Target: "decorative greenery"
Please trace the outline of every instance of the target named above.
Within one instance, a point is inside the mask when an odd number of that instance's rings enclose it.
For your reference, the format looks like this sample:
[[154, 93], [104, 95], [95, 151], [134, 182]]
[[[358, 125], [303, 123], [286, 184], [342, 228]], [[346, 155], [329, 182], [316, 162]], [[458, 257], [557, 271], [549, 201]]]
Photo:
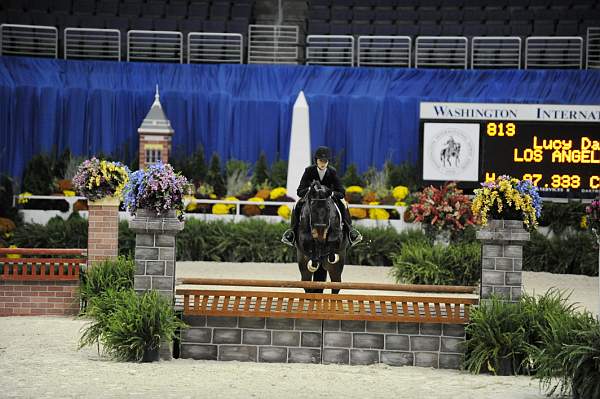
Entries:
[[385, 168], [379, 171], [371, 166], [363, 176], [366, 183], [365, 191], [375, 193], [376, 198], [384, 198], [390, 194], [390, 186], [388, 186], [388, 170]]
[[570, 314], [574, 313], [574, 307], [568, 304], [568, 296], [554, 288], [539, 297], [533, 297], [526, 294], [515, 304], [494, 296], [489, 300], [482, 301], [480, 305], [472, 310], [470, 323], [467, 327], [466, 355], [465, 368], [470, 371], [477, 374], [484, 369], [495, 374], [507, 375], [529, 372], [534, 368], [540, 366], [535, 364], [532, 355], [541, 338], [546, 334], [551, 327], [547, 320], [565, 314]]
[[520, 180], [506, 176], [500, 176], [494, 181], [482, 183], [482, 188], [474, 190], [475, 196], [472, 206], [473, 214], [478, 217], [483, 225], [487, 224], [488, 218], [503, 219], [510, 219], [523, 220], [528, 229], [532, 229], [536, 228], [538, 224], [537, 220], [541, 215], [542, 201], [539, 196], [537, 187], [532, 184], [530, 180]]
[[125, 196], [124, 200], [125, 206], [129, 212], [134, 216], [139, 209], [148, 209], [152, 211], [157, 215], [162, 215], [174, 209], [178, 214], [179, 219], [183, 220], [184, 205], [183, 204], [183, 197], [188, 183], [186, 178], [174, 172], [170, 164], [163, 164], [159, 162], [149, 166], [144, 170], [139, 170], [131, 174], [131, 178], [125, 188]]
[[224, 179], [222, 174], [221, 165], [221, 161], [219, 155], [215, 152], [211, 157], [209, 169], [206, 178], [206, 183], [212, 187], [215, 194], [219, 197], [223, 197], [226, 193], [226, 189]]
[[235, 196], [249, 193], [252, 189], [252, 185], [250, 177], [248, 175], [250, 165], [247, 162], [235, 160], [229, 160], [226, 164], [226, 173], [227, 187], [226, 191], [228, 196]]
[[341, 179], [342, 183], [345, 187], [353, 186], [357, 186], [361, 187], [365, 184], [363, 179], [358, 175], [356, 164], [353, 163], [348, 166], [344, 175]]
[[418, 201], [410, 206], [411, 220], [421, 223], [426, 233], [431, 240], [435, 239], [436, 234], [445, 230], [453, 232], [459, 232], [475, 222], [471, 208], [471, 203], [467, 196], [463, 194], [462, 190], [458, 189], [456, 183], [447, 183], [439, 188], [431, 186], [427, 187], [421, 192], [417, 194]]
[[79, 287], [79, 298], [84, 305], [90, 302], [91, 299], [100, 295], [110, 289], [117, 291], [133, 288], [134, 275], [135, 271], [135, 264], [132, 258], [119, 257], [116, 259], [110, 259], [95, 263], [92, 267], [87, 268], [81, 275], [81, 283]]
[[265, 153], [261, 151], [260, 155], [255, 165], [252, 177], [252, 183], [254, 187], [258, 188], [265, 183], [269, 181], [269, 172], [268, 168], [267, 159]]
[[[585, 209], [585, 205], [579, 201], [570, 201], [566, 203], [560, 203], [548, 201], [543, 204], [541, 215], [539, 222], [539, 226], [544, 226], [549, 228], [554, 234], [561, 235], [567, 230], [580, 230], [585, 229], [586, 216]], [[584, 226], [582, 226], [582, 221], [584, 222]]]
[[0, 217], [9, 219], [16, 223], [20, 223], [21, 219], [19, 216], [18, 211], [13, 205], [14, 188], [14, 184], [13, 180], [9, 177], [5, 175], [0, 175]]
[[17, 228], [14, 232], [11, 243], [18, 247], [29, 248], [87, 248], [87, 241], [88, 225], [87, 220], [83, 218], [77, 213], [72, 213], [66, 221], [58, 216], [51, 218], [45, 226], [33, 223], [25, 223]]
[[205, 181], [207, 173], [207, 167], [203, 145], [199, 145], [194, 153], [190, 155], [186, 155], [186, 148], [179, 148], [173, 152], [169, 160], [170, 163], [175, 171], [179, 172], [189, 180], [195, 184], [200, 184]]
[[90, 200], [99, 200], [106, 197], [120, 197], [125, 186], [129, 180], [129, 169], [119, 162], [111, 162], [93, 157], [83, 162], [79, 167], [76, 174], [73, 179], [73, 183], [78, 192]]
[[596, 237], [600, 237], [600, 199], [595, 199], [585, 208], [586, 214], [587, 223], [587, 227], [595, 233]]
[[47, 154], [40, 154], [33, 156], [26, 166], [23, 177], [22, 192], [30, 192], [36, 195], [49, 195], [53, 193], [54, 189], [53, 162]]
[[394, 266], [390, 272], [398, 283], [446, 285], [475, 285], [479, 281], [481, 253], [480, 244], [476, 242], [451, 244], [447, 247], [436, 245], [430, 245], [428, 241], [418, 240], [405, 244], [399, 254], [394, 257]]
[[145, 292], [142, 296], [131, 290], [116, 291], [110, 290], [90, 302], [90, 310], [86, 315], [92, 318], [92, 322], [86, 327], [80, 340], [80, 347], [90, 345], [99, 341], [105, 354], [114, 359], [128, 361], [140, 361], [147, 350], [159, 350], [161, 342], [170, 342], [178, 329], [188, 327], [177, 318], [170, 301], [156, 291]]
[[270, 179], [272, 186], [277, 187], [287, 187], [288, 162], [280, 159], [274, 162], [271, 166], [271, 172]]
[[523, 251], [523, 270], [540, 272], [541, 271], [553, 273], [568, 274], [580, 274], [592, 276], [598, 275], [598, 249], [595, 238], [591, 232], [583, 231], [574, 231], [565, 233], [559, 236], [547, 237], [535, 231], [531, 233], [531, 240], [525, 244]]
[[419, 191], [422, 183], [419, 177], [418, 170], [415, 164], [406, 161], [398, 165], [394, 165], [391, 161], [387, 161], [384, 166], [388, 170], [387, 174], [388, 178], [387, 186], [392, 187], [400, 185], [408, 187], [409, 191], [414, 192]]

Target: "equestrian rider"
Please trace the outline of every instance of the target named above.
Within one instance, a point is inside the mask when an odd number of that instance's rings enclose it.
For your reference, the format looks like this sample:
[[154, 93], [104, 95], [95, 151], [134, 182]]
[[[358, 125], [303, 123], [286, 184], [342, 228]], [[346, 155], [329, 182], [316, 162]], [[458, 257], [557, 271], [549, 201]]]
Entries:
[[343, 222], [349, 233], [349, 239], [351, 246], [358, 244], [362, 239], [362, 235], [356, 229], [352, 228], [352, 222], [351, 217], [347, 208], [342, 201], [345, 196], [345, 190], [334, 168], [328, 164], [331, 157], [331, 152], [328, 147], [320, 146], [315, 153], [315, 164], [306, 168], [301, 179], [297, 192], [298, 197], [300, 198], [294, 208], [291, 219], [291, 228], [285, 231], [281, 241], [288, 245], [294, 246], [297, 233], [298, 224], [301, 210], [305, 200], [304, 198], [310, 187], [312, 181], [317, 180], [332, 192], [332, 197], [342, 216]]

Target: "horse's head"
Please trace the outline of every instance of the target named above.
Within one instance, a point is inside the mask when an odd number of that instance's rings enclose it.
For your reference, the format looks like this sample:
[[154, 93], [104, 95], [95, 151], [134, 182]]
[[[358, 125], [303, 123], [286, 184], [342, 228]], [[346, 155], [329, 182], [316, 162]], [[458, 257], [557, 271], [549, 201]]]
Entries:
[[312, 238], [321, 242], [325, 242], [330, 228], [332, 206], [334, 206], [331, 196], [331, 192], [326, 186], [322, 186], [316, 179], [311, 185], [307, 195], [307, 215], [309, 219], [309, 224], [311, 231]]

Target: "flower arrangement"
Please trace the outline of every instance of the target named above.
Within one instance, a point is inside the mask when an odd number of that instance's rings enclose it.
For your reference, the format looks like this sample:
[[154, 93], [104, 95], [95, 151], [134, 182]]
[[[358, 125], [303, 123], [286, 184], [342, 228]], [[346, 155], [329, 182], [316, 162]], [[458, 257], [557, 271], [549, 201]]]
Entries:
[[351, 217], [355, 218], [356, 219], [363, 219], [367, 217], [367, 210], [364, 208], [358, 208], [350, 207], [349, 210]]
[[600, 198], [591, 201], [590, 205], [586, 206], [586, 219], [587, 219], [586, 223], [587, 227], [595, 233], [597, 237], [600, 237]]
[[493, 181], [482, 183], [482, 188], [474, 190], [475, 196], [471, 208], [474, 214], [479, 217], [481, 224], [486, 225], [489, 218], [522, 220], [529, 229], [537, 228], [537, 221], [541, 214], [542, 202], [537, 189], [529, 180], [520, 180], [503, 175]]
[[446, 230], [453, 232], [464, 230], [466, 226], [471, 225], [475, 223], [469, 198], [463, 194], [462, 190], [458, 189], [456, 183], [448, 183], [439, 188], [431, 186], [427, 187], [421, 192], [417, 194], [417, 202], [411, 205], [409, 209], [410, 215], [404, 217], [415, 222], [421, 222], [428, 235], [435, 236], [439, 231]]
[[[219, 215], [223, 215], [231, 213], [231, 210], [235, 208], [235, 204], [214, 204], [212, 208], [212, 213], [215, 214]], [[226, 201], [238, 201], [238, 197], [230, 196], [223, 199]]]
[[363, 188], [359, 186], [350, 186], [346, 188], [346, 193], [353, 194], [353, 193], [362, 194], [363, 192]]
[[89, 200], [99, 200], [108, 197], [120, 197], [126, 184], [129, 182], [129, 169], [119, 162], [111, 162], [93, 157], [91, 159], [83, 161], [79, 166], [73, 180], [73, 184], [76, 190]]
[[139, 170], [131, 174], [131, 178], [125, 188], [125, 206], [133, 216], [138, 209], [147, 209], [152, 211], [157, 215], [162, 215], [171, 210], [177, 211], [179, 220], [183, 220], [183, 214], [184, 208], [183, 199], [186, 187], [188, 183], [186, 178], [175, 172], [170, 164], [163, 164], [159, 162], [151, 165], [143, 170]]

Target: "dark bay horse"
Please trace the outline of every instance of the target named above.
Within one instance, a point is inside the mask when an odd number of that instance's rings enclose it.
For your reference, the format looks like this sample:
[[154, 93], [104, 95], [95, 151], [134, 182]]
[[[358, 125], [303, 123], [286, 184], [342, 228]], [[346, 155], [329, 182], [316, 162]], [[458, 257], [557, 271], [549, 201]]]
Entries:
[[[296, 245], [298, 263], [302, 281], [325, 281], [328, 273], [332, 282], [341, 282], [341, 277], [344, 266], [348, 240], [342, 224], [342, 216], [328, 188], [317, 181], [313, 181], [302, 205], [298, 228], [298, 237]], [[322, 293], [323, 289], [306, 289], [305, 292]], [[340, 289], [333, 289], [332, 293], [337, 294]]]

